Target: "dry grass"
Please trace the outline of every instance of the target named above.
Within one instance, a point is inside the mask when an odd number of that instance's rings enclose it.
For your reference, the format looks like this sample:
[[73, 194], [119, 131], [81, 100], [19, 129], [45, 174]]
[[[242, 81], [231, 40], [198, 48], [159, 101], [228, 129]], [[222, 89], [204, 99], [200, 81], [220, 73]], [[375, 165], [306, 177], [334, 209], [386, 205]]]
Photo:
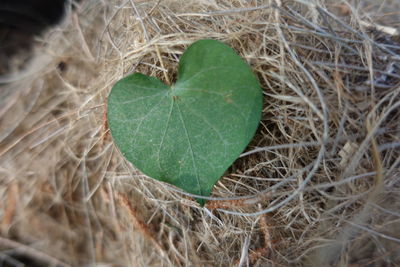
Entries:
[[[176, 0], [148, 1], [129, 0], [125, 1], [86, 1], [69, 14], [64, 24], [48, 33], [43, 39], [30, 66], [16, 75], [1, 78], [0, 139], [0, 261], [15, 261], [25, 256], [41, 264], [57, 265], [161, 266], [226, 266], [251, 264], [265, 266], [392, 266], [400, 263], [400, 39], [397, 29], [400, 25], [400, 4], [395, 1], [375, 1], [369, 6], [366, 1], [227, 0], [180, 1]], [[174, 81], [179, 57], [189, 44], [201, 38], [218, 39], [231, 46], [247, 61], [258, 76], [264, 92], [264, 109], [261, 124], [251, 144], [215, 186], [207, 208], [200, 208], [192, 199], [173, 188], [144, 176], [123, 159], [112, 143], [104, 117], [106, 98], [111, 87], [118, 79], [134, 71]], [[376, 22], [388, 28], [374, 27]]]

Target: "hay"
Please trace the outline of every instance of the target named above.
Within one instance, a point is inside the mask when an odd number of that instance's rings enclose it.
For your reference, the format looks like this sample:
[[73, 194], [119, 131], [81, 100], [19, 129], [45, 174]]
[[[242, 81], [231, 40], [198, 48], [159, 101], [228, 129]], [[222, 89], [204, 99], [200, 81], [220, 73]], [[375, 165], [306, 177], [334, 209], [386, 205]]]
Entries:
[[[113, 264], [117, 266], [225, 266], [255, 264], [266, 266], [363, 266], [369, 264], [376, 266], [399, 264], [400, 217], [400, 69], [398, 25], [400, 5], [394, 1], [387, 1], [378, 9], [364, 2], [310, 1], [243, 1], [213, 0], [190, 1], [88, 1], [76, 6], [61, 25], [41, 39], [31, 64], [22, 72], [0, 79], [3, 84], [0, 129], [0, 231], [0, 262], [29, 259], [42, 265]], [[216, 184], [206, 208], [200, 208], [192, 199], [173, 188], [144, 176], [124, 160], [112, 143], [105, 120], [106, 98], [111, 87], [117, 80], [132, 72], [138, 72], [174, 81], [179, 57], [189, 44], [201, 38], [217, 39], [233, 47], [250, 65], [259, 78], [265, 96], [262, 122], [255, 137], [244, 153]]]

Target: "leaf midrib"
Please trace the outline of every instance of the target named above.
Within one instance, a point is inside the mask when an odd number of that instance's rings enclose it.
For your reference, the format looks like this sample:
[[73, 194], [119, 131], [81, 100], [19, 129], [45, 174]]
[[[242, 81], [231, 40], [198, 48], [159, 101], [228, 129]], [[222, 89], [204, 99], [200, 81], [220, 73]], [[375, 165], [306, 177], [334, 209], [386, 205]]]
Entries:
[[178, 103], [176, 103], [176, 106], [185, 132], [186, 137], [188, 141], [189, 146], [192, 158], [193, 166], [195, 170], [196, 174], [196, 179], [199, 190], [199, 195], [203, 195], [202, 189], [200, 183], [199, 177], [198, 170], [194, 156], [194, 151], [192, 145], [187, 129], [186, 125], [184, 120]]
[[158, 163], [160, 171], [161, 173], [162, 171], [161, 162], [160, 157], [161, 151], [165, 138], [167, 132], [169, 127], [170, 121], [174, 107], [174, 102], [175, 101], [171, 100], [171, 105], [169, 113], [166, 124], [165, 129], [163, 132], [163, 134], [158, 151]]

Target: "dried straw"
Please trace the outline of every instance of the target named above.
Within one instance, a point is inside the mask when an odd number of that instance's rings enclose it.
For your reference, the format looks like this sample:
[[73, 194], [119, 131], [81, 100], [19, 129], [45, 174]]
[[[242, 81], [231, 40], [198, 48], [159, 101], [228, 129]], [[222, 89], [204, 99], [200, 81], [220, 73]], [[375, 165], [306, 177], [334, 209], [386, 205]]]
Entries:
[[[18, 73], [1, 78], [0, 143], [0, 261], [17, 262], [24, 257], [43, 264], [57, 265], [176, 266], [245, 266], [249, 264], [268, 266], [385, 266], [400, 264], [400, 63], [399, 12], [399, 2], [361, 1], [242, 0], [160, 1], [110, 1], [88, 1], [75, 5], [63, 23], [40, 40], [30, 66]], [[242, 155], [216, 184], [206, 207], [202, 208], [189, 196], [172, 187], [146, 177], [125, 161], [113, 144], [108, 132], [105, 116], [107, 96], [114, 82], [130, 73], [139, 72], [173, 82], [180, 55], [192, 41], [204, 38], [217, 39], [231, 46], [252, 68], [258, 77], [264, 91], [263, 117], [256, 136]]]

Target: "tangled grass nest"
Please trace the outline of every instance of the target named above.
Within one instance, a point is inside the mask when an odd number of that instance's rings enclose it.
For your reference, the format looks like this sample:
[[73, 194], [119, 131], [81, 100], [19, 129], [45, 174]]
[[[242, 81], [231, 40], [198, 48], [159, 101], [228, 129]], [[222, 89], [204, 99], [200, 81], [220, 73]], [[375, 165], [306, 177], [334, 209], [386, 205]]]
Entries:
[[[1, 78], [0, 139], [0, 262], [12, 264], [23, 262], [40, 266], [80, 266], [84, 265], [119, 266], [393, 266], [400, 263], [400, 41], [399, 35], [400, 17], [400, 3], [395, 1], [364, 1], [238, 0], [164, 1], [116, 0], [73, 3], [63, 24], [51, 30], [40, 40], [29, 66], [18, 72]], [[246, 150], [217, 183], [205, 208], [199, 207], [196, 201], [171, 187], [143, 175], [126, 161], [116, 149], [108, 132], [105, 116], [107, 95], [115, 82], [130, 73], [137, 72], [174, 81], [179, 58], [187, 46], [196, 40], [205, 38], [217, 39], [229, 45], [250, 65], [260, 81], [264, 94], [264, 104], [262, 120], [255, 137]]]

